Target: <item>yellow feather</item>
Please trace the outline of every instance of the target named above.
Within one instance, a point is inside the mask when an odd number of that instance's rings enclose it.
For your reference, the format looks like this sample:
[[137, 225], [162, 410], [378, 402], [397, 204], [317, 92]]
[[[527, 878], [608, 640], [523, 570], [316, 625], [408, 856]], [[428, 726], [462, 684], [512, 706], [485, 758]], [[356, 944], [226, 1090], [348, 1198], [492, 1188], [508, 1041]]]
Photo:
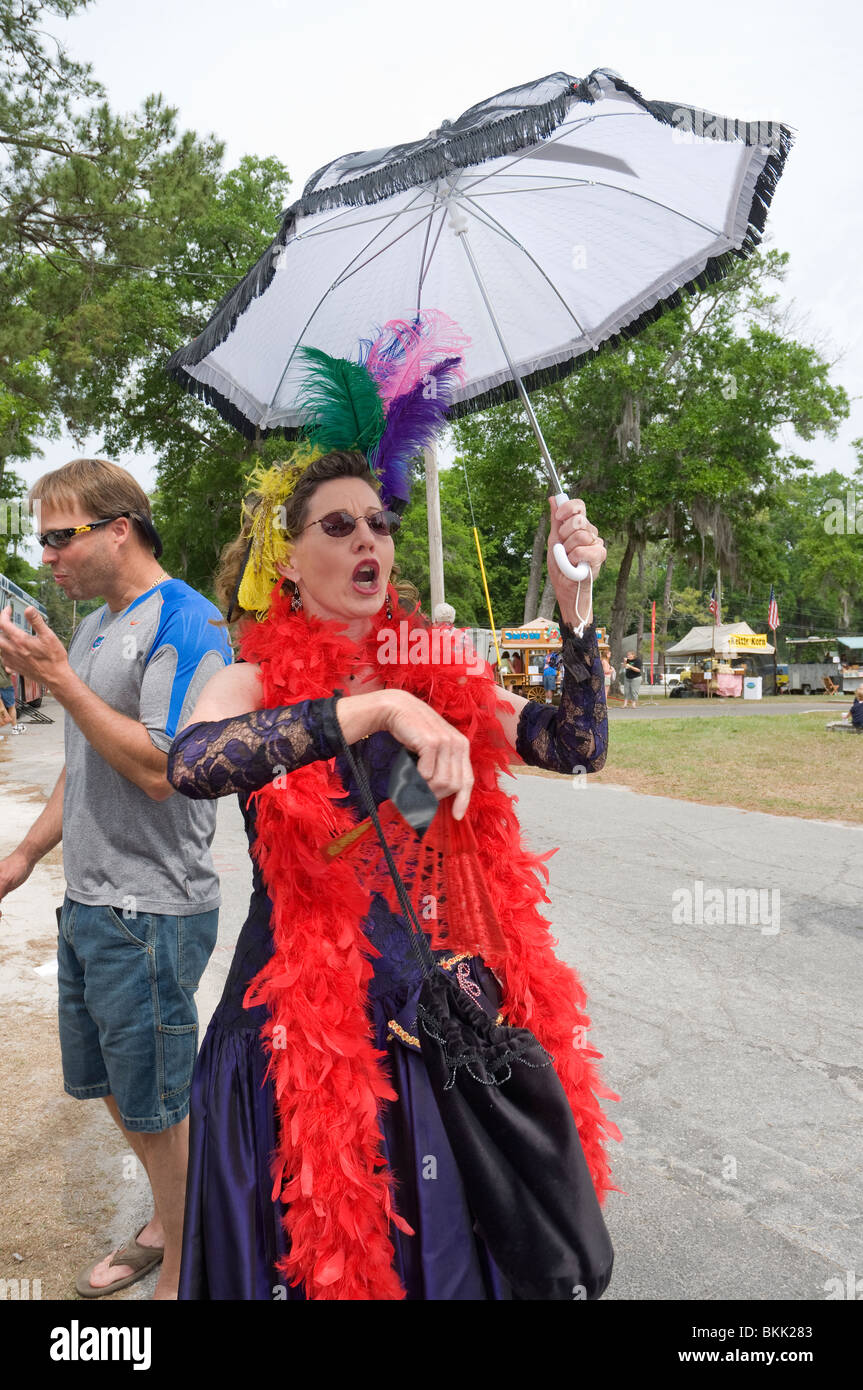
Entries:
[[273, 589], [280, 578], [278, 564], [286, 562], [290, 554], [290, 541], [286, 534], [285, 504], [309, 465], [324, 454], [324, 449], [304, 442], [299, 443], [290, 459], [272, 466], [257, 465], [245, 481], [254, 499], [247, 497], [243, 505], [244, 520], [250, 520], [250, 554], [238, 591], [238, 604], [246, 611], [255, 612], [260, 619], [265, 617], [269, 609]]

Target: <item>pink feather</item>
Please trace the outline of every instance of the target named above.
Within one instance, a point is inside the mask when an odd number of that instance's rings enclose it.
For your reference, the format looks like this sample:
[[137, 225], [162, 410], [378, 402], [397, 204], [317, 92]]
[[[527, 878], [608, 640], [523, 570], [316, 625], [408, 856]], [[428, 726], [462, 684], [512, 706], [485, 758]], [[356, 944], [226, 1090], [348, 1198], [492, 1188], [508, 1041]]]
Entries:
[[[394, 398], [410, 392], [426, 376], [430, 369], [445, 358], [462, 356], [471, 340], [449, 316], [438, 309], [425, 310], [416, 320], [393, 319], [386, 324], [371, 345], [364, 365], [375, 380], [386, 410]], [[460, 383], [464, 381], [464, 369], [460, 366], [454, 369], [454, 375]]]

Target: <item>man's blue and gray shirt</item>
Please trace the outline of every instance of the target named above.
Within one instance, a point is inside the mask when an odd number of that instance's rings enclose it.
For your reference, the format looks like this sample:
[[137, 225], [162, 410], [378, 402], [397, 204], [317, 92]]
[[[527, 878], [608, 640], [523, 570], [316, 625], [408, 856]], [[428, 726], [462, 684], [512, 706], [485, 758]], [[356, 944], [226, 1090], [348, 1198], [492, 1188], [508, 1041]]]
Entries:
[[[185, 917], [219, 906], [219, 886], [209, 849], [214, 834], [217, 804], [174, 795], [159, 803], [114, 769], [88, 742], [68, 713], [65, 722], [66, 777], [63, 818], [63, 854], [68, 896], [77, 902]], [[81, 620], [69, 648], [70, 666], [89, 688], [114, 710], [144, 724], [155, 747], [167, 752], [176, 732], [187, 720], [207, 680], [231, 661], [230, 646], [216, 606], [181, 580], [170, 579], [143, 594], [116, 614], [105, 606]]]

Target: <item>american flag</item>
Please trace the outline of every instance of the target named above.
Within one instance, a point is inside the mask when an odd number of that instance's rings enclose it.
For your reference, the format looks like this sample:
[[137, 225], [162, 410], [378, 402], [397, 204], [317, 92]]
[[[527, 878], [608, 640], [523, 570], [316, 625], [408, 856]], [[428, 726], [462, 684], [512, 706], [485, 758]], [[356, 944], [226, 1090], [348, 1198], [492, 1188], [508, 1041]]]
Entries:
[[780, 625], [778, 607], [775, 596], [773, 584], [771, 587], [768, 609], [768, 625], [774, 632]]
[[715, 620], [718, 616], [718, 604], [715, 585], [711, 593], [709, 609]]

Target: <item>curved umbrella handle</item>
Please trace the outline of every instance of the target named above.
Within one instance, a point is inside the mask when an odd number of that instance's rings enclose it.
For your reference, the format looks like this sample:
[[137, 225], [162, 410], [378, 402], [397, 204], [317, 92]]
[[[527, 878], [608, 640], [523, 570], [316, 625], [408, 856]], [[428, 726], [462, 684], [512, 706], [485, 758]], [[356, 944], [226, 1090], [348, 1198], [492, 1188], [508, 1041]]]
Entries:
[[[553, 548], [553, 556], [558, 567], [564, 576], [576, 582], [581, 582], [587, 579], [590, 573], [589, 565], [584, 561], [574, 566], [568, 559], [564, 545], [558, 541]], [[558, 493], [555, 499], [558, 503], [568, 500], [565, 493]]]

